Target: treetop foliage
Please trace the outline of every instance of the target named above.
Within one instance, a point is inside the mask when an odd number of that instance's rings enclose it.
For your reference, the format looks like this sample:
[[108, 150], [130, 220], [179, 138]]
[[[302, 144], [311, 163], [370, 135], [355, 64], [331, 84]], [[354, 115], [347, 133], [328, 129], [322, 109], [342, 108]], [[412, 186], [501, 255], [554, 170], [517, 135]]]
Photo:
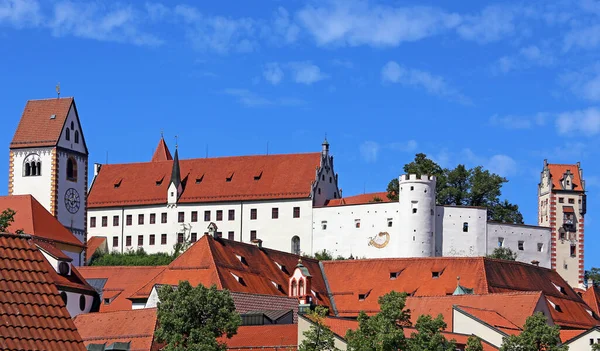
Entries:
[[134, 251], [128, 251], [124, 253], [115, 252], [103, 253], [96, 251], [93, 255], [90, 262], [90, 266], [158, 266], [170, 264], [176, 257], [173, 255], [166, 253], [162, 253], [148, 254], [143, 248], [139, 248]]
[[15, 211], [9, 208], [4, 210], [0, 214], [0, 232], [5, 233], [3, 232], [7, 232], [8, 227], [14, 222], [14, 217], [16, 213]]
[[454, 351], [456, 348], [454, 340], [447, 340], [441, 332], [446, 329], [447, 325], [443, 320], [443, 316], [440, 314], [435, 318], [433, 318], [429, 315], [420, 315], [415, 325], [416, 332], [411, 333], [410, 339], [408, 339], [408, 346], [407, 351]]
[[517, 253], [513, 252], [510, 248], [502, 247], [498, 247], [494, 249], [493, 253], [487, 256], [488, 258], [499, 259], [514, 261], [515, 261], [517, 257]]
[[334, 345], [334, 334], [324, 322], [328, 310], [322, 306], [317, 306], [308, 316], [312, 321], [313, 323], [308, 330], [303, 333], [304, 339], [298, 347], [298, 351], [339, 351]]
[[552, 326], [548, 325], [546, 317], [540, 312], [536, 312], [535, 314], [527, 318], [523, 331], [518, 335], [512, 335], [505, 337], [500, 351], [567, 351], [569, 346], [561, 345], [560, 332], [560, 327], [556, 325]]

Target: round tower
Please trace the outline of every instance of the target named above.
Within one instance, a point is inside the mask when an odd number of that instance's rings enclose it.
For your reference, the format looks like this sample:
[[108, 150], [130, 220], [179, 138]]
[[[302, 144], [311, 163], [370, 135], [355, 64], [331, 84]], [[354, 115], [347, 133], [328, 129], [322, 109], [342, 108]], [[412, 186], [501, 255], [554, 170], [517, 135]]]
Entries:
[[400, 176], [399, 183], [399, 231], [401, 246], [400, 251], [403, 257], [434, 257], [435, 218], [436, 206], [436, 180], [435, 176], [409, 174]]

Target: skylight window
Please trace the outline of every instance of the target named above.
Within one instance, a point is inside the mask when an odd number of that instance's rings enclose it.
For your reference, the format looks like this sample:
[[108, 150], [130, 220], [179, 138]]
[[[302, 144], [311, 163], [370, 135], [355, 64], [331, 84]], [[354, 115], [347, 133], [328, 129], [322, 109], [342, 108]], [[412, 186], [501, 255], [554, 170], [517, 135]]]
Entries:
[[240, 284], [244, 286], [246, 285], [244, 279], [231, 272], [230, 273]]
[[234, 172], [229, 172], [227, 177], [226, 178], [226, 182], [231, 182], [234, 175]]
[[281, 271], [287, 274], [289, 274], [289, 273], [284, 265], [282, 265], [275, 261], [273, 261]]
[[119, 178], [115, 180], [114, 184], [114, 188], [119, 188], [122, 182], [122, 178]]
[[558, 312], [562, 312], [561, 306], [557, 304], [554, 303], [548, 299], [547, 298], [548, 303]]
[[248, 264], [245, 258], [242, 256], [236, 254], [236, 256], [241, 263], [245, 265], [249, 265]]
[[436, 272], [432, 272], [432, 278], [436, 279], [440, 277], [441, 273], [442, 272], [440, 272], [434, 271]]
[[371, 291], [370, 289], [369, 291], [363, 292], [358, 294], [358, 297], [359, 301], [364, 301], [369, 295]]
[[156, 179], [156, 186], [160, 186], [162, 183], [164, 179], [164, 175], [161, 176]]
[[262, 171], [257, 171], [259, 172], [255, 173], [254, 178], [255, 181], [260, 180], [262, 176], [263, 171], [261, 170]]
[[195, 183], [197, 184], [201, 183], [204, 177], [204, 174], [199, 174], [201, 175], [197, 175], [195, 179]]
[[556, 284], [553, 281], [552, 283], [556, 289], [564, 295], [567, 295], [565, 288]]

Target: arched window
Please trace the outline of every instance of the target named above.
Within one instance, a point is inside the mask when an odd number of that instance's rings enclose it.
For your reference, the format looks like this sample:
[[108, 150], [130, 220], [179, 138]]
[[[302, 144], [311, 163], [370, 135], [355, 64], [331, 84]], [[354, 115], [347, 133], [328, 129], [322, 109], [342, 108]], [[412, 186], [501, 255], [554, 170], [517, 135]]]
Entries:
[[298, 236], [294, 236], [292, 239], [291, 244], [291, 252], [294, 254], [299, 255], [300, 253], [300, 239]]
[[74, 141], [77, 145], [79, 142], [79, 132], [77, 131], [75, 131], [74, 137]]
[[302, 296], [305, 295], [304, 286], [304, 281], [302, 279], [299, 281], [298, 288], [298, 296]]
[[77, 181], [77, 164], [76, 160], [72, 157], [69, 157], [67, 161], [67, 179], [71, 181]]
[[39, 155], [37, 154], [30, 154], [24, 159], [23, 168], [23, 176], [27, 177], [28, 176], [37, 176], [41, 175], [41, 160]]
[[297, 292], [297, 284], [295, 279], [293, 280], [292, 281], [292, 290], [291, 292], [292, 296], [296, 296], [298, 295]]
[[66, 140], [70, 140], [70, 129], [67, 128], [65, 132], [65, 136]]

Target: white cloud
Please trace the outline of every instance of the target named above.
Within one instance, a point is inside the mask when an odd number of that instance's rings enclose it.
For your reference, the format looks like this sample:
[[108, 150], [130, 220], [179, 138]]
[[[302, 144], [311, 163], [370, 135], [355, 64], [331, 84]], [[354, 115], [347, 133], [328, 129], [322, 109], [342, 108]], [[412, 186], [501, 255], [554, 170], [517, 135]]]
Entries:
[[35, 0], [4, 0], [0, 2], [0, 24], [6, 23], [19, 28], [30, 26], [35, 26], [39, 25], [42, 19], [39, 2]]
[[398, 151], [405, 152], [412, 152], [416, 150], [418, 146], [418, 143], [414, 140], [409, 140], [405, 142], [396, 142], [386, 145], [387, 148]]
[[364, 141], [360, 146], [360, 152], [361, 156], [365, 162], [370, 163], [376, 162], [377, 160], [380, 147], [378, 143], [373, 141]]
[[499, 40], [513, 33], [515, 29], [515, 23], [516, 16], [515, 9], [504, 6], [495, 6], [485, 7], [480, 14], [468, 16], [464, 16], [462, 24], [457, 27], [457, 32], [463, 39], [470, 40], [480, 43], [486, 43]]
[[495, 73], [501, 73], [505, 74], [518, 69], [527, 69], [535, 66], [548, 67], [553, 66], [556, 60], [549, 50], [543, 50], [535, 45], [525, 47], [521, 48], [517, 54], [510, 56], [504, 56], [498, 59], [492, 66], [492, 71]]
[[600, 133], [600, 110], [593, 108], [589, 108], [585, 110], [572, 111], [559, 114], [556, 120], [556, 127], [559, 134], [566, 134], [576, 136], [582, 135], [591, 136]]
[[396, 46], [403, 42], [416, 41], [434, 35], [447, 29], [456, 26], [460, 19], [459, 15], [447, 13], [433, 7], [395, 7], [379, 5], [371, 5], [368, 1], [346, 0], [334, 0], [318, 5], [308, 5], [297, 13], [298, 20], [314, 38], [318, 45], [344, 45], [353, 46], [366, 45], [378, 47]]
[[527, 129], [531, 128], [535, 126], [544, 126], [548, 117], [548, 113], [539, 113], [533, 116], [521, 116], [509, 115], [503, 116], [495, 115], [491, 116], [489, 121], [492, 126], [505, 128], [506, 129]]
[[263, 76], [267, 81], [273, 85], [276, 85], [280, 83], [284, 76], [284, 72], [283, 71], [278, 63], [272, 62], [274, 63], [267, 63], [264, 68], [263, 71]]
[[513, 175], [518, 173], [517, 163], [514, 159], [507, 155], [501, 154], [497, 154], [490, 157], [485, 157], [477, 155], [471, 149], [467, 148], [462, 150], [460, 158], [460, 163], [465, 163], [474, 166], [481, 166], [493, 173], [506, 177]]
[[415, 69], [409, 69], [399, 65], [399, 64], [394, 61], [390, 61], [382, 67], [381, 76], [383, 82], [398, 83], [405, 85], [420, 87], [424, 89], [430, 94], [446, 98], [464, 104], [472, 104], [471, 100], [450, 86], [443, 77], [434, 75], [428, 72]]
[[310, 85], [314, 83], [322, 80], [328, 78], [328, 75], [321, 72], [320, 68], [309, 61], [305, 61], [303, 62], [289, 62], [288, 66], [292, 72], [292, 75], [295, 82], [303, 84]]
[[576, 47], [583, 49], [593, 49], [597, 48], [600, 44], [600, 24], [592, 25], [591, 26], [574, 29], [569, 32], [565, 35], [563, 49], [565, 51], [569, 51], [571, 48]]
[[229, 88], [231, 89], [225, 89], [222, 93], [236, 98], [239, 103], [247, 107], [253, 107], [282, 106], [297, 106], [305, 104], [304, 101], [299, 99], [286, 97], [283, 98], [273, 99], [266, 98], [255, 93], [249, 90], [245, 89]]
[[300, 27], [291, 19], [290, 15], [286, 9], [280, 6], [275, 12], [273, 20], [270, 25], [265, 25], [263, 28], [264, 33], [269, 37], [272, 42], [286, 44], [292, 43], [296, 42], [300, 34]]
[[578, 72], [570, 72], [563, 75], [560, 79], [562, 83], [568, 85], [571, 89], [578, 97], [595, 102], [600, 101], [600, 63], [583, 69]]

